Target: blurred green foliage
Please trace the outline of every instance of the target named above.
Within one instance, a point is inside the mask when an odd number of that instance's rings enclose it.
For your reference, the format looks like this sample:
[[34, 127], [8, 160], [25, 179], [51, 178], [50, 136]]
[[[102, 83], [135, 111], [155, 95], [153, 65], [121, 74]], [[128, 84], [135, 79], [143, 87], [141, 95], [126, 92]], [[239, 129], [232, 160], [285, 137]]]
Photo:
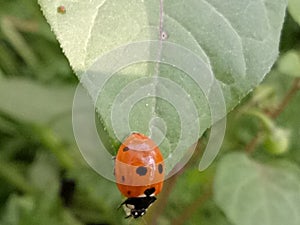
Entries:
[[[121, 224], [135, 223], [144, 224], [141, 220], [128, 222], [123, 218], [125, 213], [117, 209], [122, 199], [114, 183], [106, 180], [91, 170], [81, 157], [72, 134], [71, 117], [72, 96], [77, 82], [54, 36], [42, 15], [36, 2], [29, 0], [14, 0], [8, 1], [0, 0], [0, 9], [0, 210], [0, 225], [46, 225]], [[278, 117], [272, 117], [270, 112], [275, 112], [299, 76], [300, 34], [299, 24], [288, 14], [284, 26], [281, 43], [282, 54], [263, 84], [245, 99], [242, 104], [229, 114], [227, 132], [222, 151], [213, 165], [207, 170], [200, 173], [197, 169], [199, 150], [195, 155], [184, 171], [166, 182], [164, 191], [158, 196], [159, 200], [145, 217], [148, 224], [172, 224], [229, 225], [235, 222], [224, 207], [218, 207], [211, 192], [219, 162], [233, 151], [250, 152], [252, 158], [263, 165], [283, 159], [299, 168], [300, 164], [300, 106], [300, 94], [296, 89]], [[261, 126], [261, 120], [256, 114], [263, 114], [272, 121], [274, 132]], [[280, 147], [281, 136], [273, 138], [279, 128], [289, 132], [284, 141], [284, 149], [273, 149]], [[258, 136], [253, 146], [249, 145], [254, 136]], [[265, 139], [272, 140], [271, 144], [263, 145]], [[294, 18], [295, 11], [291, 5], [288, 9], [293, 12]], [[245, 113], [250, 111], [258, 112], [255, 114]], [[247, 176], [239, 179], [247, 180]], [[284, 191], [289, 192], [288, 186]], [[205, 143], [205, 136], [201, 144]]]

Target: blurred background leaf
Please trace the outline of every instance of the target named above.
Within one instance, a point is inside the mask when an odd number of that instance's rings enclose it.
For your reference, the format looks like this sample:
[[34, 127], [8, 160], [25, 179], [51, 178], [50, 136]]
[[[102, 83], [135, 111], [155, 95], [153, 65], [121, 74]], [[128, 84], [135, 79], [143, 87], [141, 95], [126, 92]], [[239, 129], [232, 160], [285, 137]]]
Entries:
[[289, 12], [295, 21], [299, 24], [300, 24], [300, 13], [299, 15], [300, 7], [300, 2], [297, 0], [289, 0], [288, 7]]
[[299, 52], [294, 50], [290, 50], [280, 57], [279, 61], [278, 62], [279, 71], [284, 74], [296, 77], [300, 77], [300, 57]]
[[235, 224], [244, 225], [248, 224], [269, 225], [277, 225], [288, 224], [295, 225], [299, 224], [300, 216], [297, 212], [300, 210], [300, 197], [299, 193], [300, 187], [300, 172], [298, 167], [288, 162], [280, 162], [279, 160], [275, 166], [264, 165], [249, 159], [245, 154], [232, 153], [223, 158], [219, 164], [216, 173], [215, 184], [214, 189], [215, 193], [214, 198], [217, 204], [226, 214], [230, 220]]
[[[164, 137], [164, 144], [160, 145], [162, 153], [166, 156], [175, 151], [176, 147], [180, 147], [178, 152], [173, 154], [172, 165], [166, 165], [167, 173], [186, 155], [182, 154], [215, 122], [212, 118], [206, 95], [200, 87], [205, 82], [204, 77], [214, 76], [219, 83], [222, 90], [226, 107], [223, 112], [217, 111], [220, 117], [237, 105], [244, 96], [261, 82], [277, 58], [280, 35], [286, 8], [286, 0], [266, 0], [264, 3], [258, 0], [253, 0], [250, 5], [248, 1], [243, 0], [209, 1], [211, 2], [189, 0], [182, 2], [176, 2], [168, 1], [164, 2], [164, 12], [162, 16], [164, 30], [168, 35], [167, 41], [184, 47], [193, 53], [200, 59], [198, 67], [203, 66], [194, 77], [190, 74], [166, 63], [159, 66], [156, 74], [156, 64], [144, 59], [138, 63], [133, 63], [129, 61], [128, 65], [117, 68], [113, 67], [131, 56], [123, 56], [131, 47], [127, 47], [111, 56], [112, 50], [130, 43], [152, 40], [159, 40], [160, 14], [160, 4], [155, 1], [133, 1], [121, 0], [117, 3], [99, 0], [82, 3], [74, 1], [65, 2], [60, 5], [66, 8], [66, 13], [62, 14], [57, 11], [58, 2], [49, 0], [38, 0], [43, 12], [76, 74], [81, 81], [95, 101], [98, 114], [111, 142], [117, 142], [115, 127], [118, 128], [119, 137], [125, 138], [128, 134], [127, 123], [122, 126], [122, 121], [128, 121], [131, 131], [136, 131], [150, 135], [149, 122], [158, 117], [162, 119], [168, 128]], [[113, 103], [117, 96], [133, 96], [141, 87], [147, 90], [150, 97], [143, 99], [132, 105], [132, 109], [128, 115], [123, 116], [123, 112], [116, 116], [113, 120], [121, 119], [113, 127], [112, 117]], [[185, 114], [178, 112], [180, 105], [188, 115], [187, 118], [192, 118], [192, 104], [195, 108], [201, 126], [193, 126], [198, 119], [185, 120], [185, 125], [181, 126]], [[167, 62], [170, 52], [165, 51], [168, 47], [154, 49], [157, 44], [150, 47], [149, 55], [153, 52], [156, 57], [158, 53]], [[101, 95], [93, 96], [93, 88], [90, 84], [102, 84], [107, 79], [105, 86], [101, 90]], [[102, 66], [98, 59], [104, 59], [106, 53], [110, 53], [109, 61]], [[179, 106], [171, 103], [170, 95], [177, 99], [182, 99]], [[130, 98], [121, 100], [123, 109], [127, 106]], [[187, 93], [188, 99], [180, 98], [181, 89]], [[126, 95], [122, 92], [128, 84], [132, 85]], [[174, 59], [186, 62], [190, 69], [192, 60]], [[156, 82], [160, 78], [167, 78], [168, 83]], [[170, 83], [175, 83], [179, 85], [173, 92]], [[105, 74], [115, 72], [113, 77], [105, 78]], [[148, 77], [146, 82], [135, 82], [135, 87], [132, 81], [140, 81]], [[168, 100], [163, 100], [162, 95]]]

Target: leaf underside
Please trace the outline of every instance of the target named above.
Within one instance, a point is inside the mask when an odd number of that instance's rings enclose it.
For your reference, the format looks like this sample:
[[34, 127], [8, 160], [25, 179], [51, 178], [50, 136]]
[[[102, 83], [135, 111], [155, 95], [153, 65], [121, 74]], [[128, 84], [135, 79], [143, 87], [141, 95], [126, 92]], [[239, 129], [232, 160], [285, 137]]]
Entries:
[[[97, 0], [85, 1], [38, 0], [43, 12], [56, 35], [66, 56], [79, 79], [92, 68], [97, 59], [120, 46], [135, 42], [151, 40], [160, 40], [160, 23], [166, 36], [162, 42], [170, 42], [184, 47], [196, 55], [203, 64], [214, 76], [218, 80], [223, 92], [227, 112], [239, 103], [242, 98], [261, 82], [270, 69], [277, 57], [280, 34], [287, 4], [285, 0], [197, 0], [175, 1], [167, 0], [163, 1], [163, 17], [160, 13], [160, 1]], [[177, 96], [165, 86], [159, 87], [156, 82], [160, 78], [165, 78], [177, 84], [180, 89], [184, 90], [196, 108], [200, 125], [198, 135], [187, 143], [196, 142], [206, 129], [212, 125], [211, 112], [204, 93], [190, 76], [181, 70], [173, 66], [148, 62], [139, 62], [116, 71], [112, 77], [106, 82], [97, 100], [96, 107], [104, 129], [113, 144], [116, 140], [116, 131], [112, 126], [111, 110], [114, 100], [126, 86], [140, 78], [150, 78], [149, 83], [153, 84], [153, 92]], [[165, 137], [160, 147], [165, 156], [169, 155], [180, 142], [182, 127], [190, 125], [180, 124], [180, 116], [177, 108], [165, 99], [157, 97], [144, 98], [132, 107], [128, 117], [131, 131], [137, 131], [151, 135], [151, 126], [165, 133]], [[150, 122], [158, 116], [164, 121], [164, 127]], [[65, 6], [66, 14], [59, 13], [56, 8], [61, 5]], [[182, 158], [184, 154], [178, 154], [175, 158], [174, 164]], [[125, 131], [120, 136], [125, 137], [129, 134]], [[191, 62], [185, 62], [184, 55], [181, 60], [187, 65]], [[184, 146], [182, 153], [190, 146]], [[136, 92], [128, 92], [129, 97]], [[163, 49], [158, 55], [164, 55]], [[98, 71], [100, 76], [104, 71]], [[107, 147], [113, 149], [114, 145]]]

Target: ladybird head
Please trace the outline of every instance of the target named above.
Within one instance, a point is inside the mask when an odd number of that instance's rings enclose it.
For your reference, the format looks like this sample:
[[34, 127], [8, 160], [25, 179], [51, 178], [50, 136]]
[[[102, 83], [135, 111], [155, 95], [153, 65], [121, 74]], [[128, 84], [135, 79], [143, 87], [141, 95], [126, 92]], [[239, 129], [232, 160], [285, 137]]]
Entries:
[[149, 188], [145, 190], [144, 193], [145, 196], [138, 197], [134, 197], [126, 199], [120, 206], [120, 207], [123, 205], [126, 212], [128, 213], [126, 217], [127, 218], [131, 217], [136, 218], [142, 217], [150, 206], [156, 199], [155, 195], [154, 197], [153, 195], [155, 191], [155, 188]]
[[131, 210], [130, 214], [131, 213], [128, 217], [127, 215], [127, 218], [132, 216], [133, 218], [137, 218], [141, 217], [146, 213], [146, 209], [131, 209]]
[[[147, 209], [149, 208], [152, 203], [156, 200], [156, 197], [152, 196], [145, 196], [147, 197], [131, 198], [130, 198], [125, 201], [129, 203], [124, 206], [128, 208], [126, 209], [130, 209], [129, 215], [124, 218], [134, 217], [135, 219], [141, 217], [146, 214]], [[130, 203], [132, 204], [134, 205], [130, 205]]]

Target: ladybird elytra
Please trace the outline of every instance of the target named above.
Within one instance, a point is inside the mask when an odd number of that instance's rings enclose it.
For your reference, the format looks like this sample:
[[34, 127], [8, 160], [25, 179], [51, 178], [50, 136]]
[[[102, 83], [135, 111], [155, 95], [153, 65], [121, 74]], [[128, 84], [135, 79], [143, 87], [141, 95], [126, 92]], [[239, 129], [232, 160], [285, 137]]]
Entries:
[[119, 206], [123, 206], [127, 215], [125, 218], [131, 217], [136, 218], [142, 217], [150, 206], [156, 201], [156, 197], [162, 190], [164, 178], [164, 160], [159, 148], [149, 137], [139, 133], [133, 133], [128, 137], [127, 137], [120, 147], [115, 158], [115, 167], [114, 171], [116, 179], [116, 183], [119, 190], [127, 199]]

